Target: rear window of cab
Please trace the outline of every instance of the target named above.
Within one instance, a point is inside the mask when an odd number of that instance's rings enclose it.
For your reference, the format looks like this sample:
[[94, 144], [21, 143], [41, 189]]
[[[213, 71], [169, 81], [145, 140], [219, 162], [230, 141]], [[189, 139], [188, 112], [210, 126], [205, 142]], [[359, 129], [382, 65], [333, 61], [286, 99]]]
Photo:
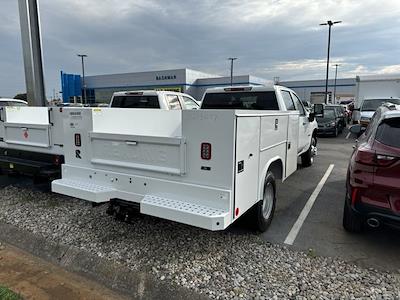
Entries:
[[375, 137], [376, 140], [383, 144], [393, 147], [400, 148], [400, 118], [391, 118], [389, 119], [383, 120], [379, 126], [378, 125], [377, 131]]
[[276, 91], [267, 91], [265, 92], [243, 92], [223, 93], [225, 92], [217, 93], [209, 93], [205, 95], [202, 104], [201, 109], [233, 109], [256, 110], [279, 110], [279, 107], [275, 92]]
[[114, 96], [111, 107], [124, 108], [150, 108], [159, 109], [160, 107], [158, 96], [154, 96], [134, 95], [129, 95], [125, 96]]

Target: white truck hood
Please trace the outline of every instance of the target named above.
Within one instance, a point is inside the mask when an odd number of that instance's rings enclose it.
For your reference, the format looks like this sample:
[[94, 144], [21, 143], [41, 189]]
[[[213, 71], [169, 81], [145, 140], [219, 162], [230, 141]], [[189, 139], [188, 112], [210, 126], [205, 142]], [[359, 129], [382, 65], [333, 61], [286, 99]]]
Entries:
[[371, 119], [373, 115], [376, 112], [374, 111], [361, 111], [360, 114], [361, 118], [366, 118]]

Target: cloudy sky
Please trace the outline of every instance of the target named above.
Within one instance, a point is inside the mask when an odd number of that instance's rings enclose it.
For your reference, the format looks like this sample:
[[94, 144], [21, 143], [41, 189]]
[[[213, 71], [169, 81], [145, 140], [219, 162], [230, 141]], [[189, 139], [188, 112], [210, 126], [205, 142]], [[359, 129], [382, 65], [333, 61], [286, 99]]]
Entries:
[[[239, 58], [235, 65], [235, 74], [249, 74], [269, 79], [278, 76], [283, 80], [324, 78], [327, 41], [327, 27], [317, 25], [329, 19], [344, 21], [332, 29], [332, 63], [339, 63], [339, 77], [378, 73], [400, 73], [400, 1], [396, 0], [225, 0], [100, 0], [40, 0], [40, 4], [46, 88], [48, 96], [52, 95], [53, 89], [60, 90], [59, 72], [80, 73], [80, 61], [76, 54], [85, 53], [89, 56], [86, 65], [87, 75], [155, 70], [186, 67], [215, 74], [228, 75], [229, 69], [227, 57], [234, 56]], [[0, 0], [0, 96], [12, 96], [25, 90], [18, 10], [17, 0]]]

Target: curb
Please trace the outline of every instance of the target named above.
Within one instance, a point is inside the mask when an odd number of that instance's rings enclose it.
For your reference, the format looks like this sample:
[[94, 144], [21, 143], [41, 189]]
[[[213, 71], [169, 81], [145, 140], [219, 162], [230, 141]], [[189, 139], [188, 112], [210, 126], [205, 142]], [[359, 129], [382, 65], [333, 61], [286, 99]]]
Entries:
[[104, 259], [71, 246], [68, 246], [48, 241], [43, 237], [31, 233], [11, 225], [0, 222], [0, 240], [56, 265], [60, 266], [68, 271], [76, 273], [101, 284], [106, 287], [131, 299], [197, 299], [202, 300], [208, 298], [200, 294], [185, 288], [161, 282], [153, 275], [149, 273], [141, 271], [133, 271], [123, 265]]

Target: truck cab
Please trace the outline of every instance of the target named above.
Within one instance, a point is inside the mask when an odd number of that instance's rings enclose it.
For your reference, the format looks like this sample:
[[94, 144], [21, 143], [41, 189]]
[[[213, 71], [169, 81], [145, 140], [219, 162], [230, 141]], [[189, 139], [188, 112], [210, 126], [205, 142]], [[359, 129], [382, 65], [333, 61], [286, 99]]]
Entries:
[[110, 102], [110, 107], [127, 108], [137, 108], [160, 109], [169, 110], [192, 109], [199, 109], [200, 107], [199, 103], [192, 97], [190, 95], [183, 93], [168, 91], [144, 90], [140, 91], [128, 91], [116, 92], [114, 93]]
[[304, 108], [303, 103], [294, 91], [285, 87], [277, 85], [267, 87], [265, 86], [250, 86], [222, 87], [214, 88], [206, 90], [202, 100], [202, 109], [234, 109], [255, 110], [290, 111], [299, 111], [299, 116], [298, 121], [299, 125], [298, 140], [298, 146], [297, 153], [302, 159], [302, 164], [307, 167], [313, 163], [313, 158], [316, 153], [317, 138], [316, 137], [318, 126], [313, 114]]

